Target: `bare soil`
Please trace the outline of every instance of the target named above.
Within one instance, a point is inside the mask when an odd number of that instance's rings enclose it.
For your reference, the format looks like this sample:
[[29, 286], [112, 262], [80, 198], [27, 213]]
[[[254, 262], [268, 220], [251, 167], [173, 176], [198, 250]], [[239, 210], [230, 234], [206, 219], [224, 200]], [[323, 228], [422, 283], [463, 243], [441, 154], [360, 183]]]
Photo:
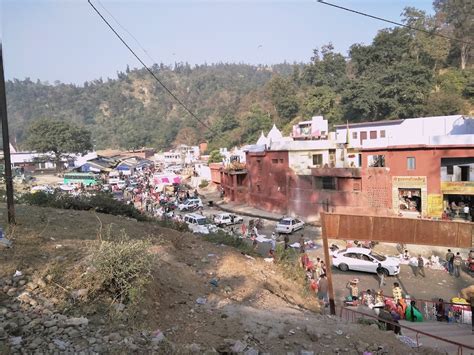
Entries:
[[[45, 296], [66, 300], [72, 286], [77, 284], [71, 277], [85, 261], [97, 242], [98, 232], [110, 226], [115, 231], [123, 230], [132, 238], [149, 238], [152, 242], [151, 252], [156, 255], [152, 281], [139, 303], [139, 309], [116, 317], [112, 315], [113, 309], [110, 305], [87, 303], [62, 304], [62, 311], [90, 319], [90, 326], [104, 323], [110, 333], [119, 329], [161, 331], [175, 346], [173, 352], [193, 352], [217, 351], [222, 353], [234, 351], [251, 353], [257, 351], [275, 354], [307, 350], [316, 353], [337, 353], [360, 354], [364, 352], [394, 354], [423, 352], [432, 353], [428, 349], [414, 351], [403, 344], [390, 332], [383, 332], [373, 327], [349, 323], [339, 318], [323, 314], [314, 295], [307, 292], [300, 281], [289, 279], [280, 267], [259, 258], [249, 258], [231, 247], [209, 243], [194, 235], [164, 228], [149, 222], [139, 222], [126, 218], [81, 211], [60, 210], [19, 205], [16, 207], [18, 224], [9, 231], [14, 243], [12, 249], [0, 249], [0, 278], [10, 278], [17, 269], [28, 275], [45, 275], [54, 273], [54, 279], [62, 281], [49, 284]], [[0, 291], [0, 304], [11, 302], [2, 289]], [[197, 298], [205, 298], [206, 304], [197, 304]], [[2, 205], [3, 226], [7, 210]], [[217, 287], [210, 284], [214, 278], [217, 282]]]

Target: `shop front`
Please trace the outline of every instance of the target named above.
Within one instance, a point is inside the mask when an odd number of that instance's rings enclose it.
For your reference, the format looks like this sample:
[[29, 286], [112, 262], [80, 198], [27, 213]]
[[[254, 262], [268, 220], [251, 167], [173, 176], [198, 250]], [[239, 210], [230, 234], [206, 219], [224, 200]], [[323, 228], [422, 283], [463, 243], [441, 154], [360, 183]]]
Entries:
[[392, 205], [395, 212], [407, 217], [427, 216], [427, 178], [420, 176], [394, 176], [392, 179]]
[[474, 219], [474, 181], [458, 181], [454, 182], [441, 182], [441, 191], [443, 195], [443, 209], [450, 219], [473, 221]]

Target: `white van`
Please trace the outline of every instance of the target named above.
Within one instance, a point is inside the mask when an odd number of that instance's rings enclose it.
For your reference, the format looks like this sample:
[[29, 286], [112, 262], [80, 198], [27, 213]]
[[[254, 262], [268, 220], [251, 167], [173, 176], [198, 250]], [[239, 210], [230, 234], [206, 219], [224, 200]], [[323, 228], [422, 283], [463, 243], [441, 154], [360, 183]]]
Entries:
[[208, 234], [217, 230], [216, 226], [211, 224], [209, 224], [209, 222], [205, 216], [195, 213], [189, 213], [191, 214], [186, 214], [184, 217], [184, 222], [188, 224], [189, 229], [194, 233]]

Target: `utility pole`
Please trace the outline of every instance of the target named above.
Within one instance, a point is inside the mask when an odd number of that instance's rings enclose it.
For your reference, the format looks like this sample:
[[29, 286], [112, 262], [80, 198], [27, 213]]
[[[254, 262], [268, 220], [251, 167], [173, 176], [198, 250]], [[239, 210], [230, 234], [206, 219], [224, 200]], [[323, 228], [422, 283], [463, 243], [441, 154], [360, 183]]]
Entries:
[[329, 246], [326, 227], [326, 220], [325, 218], [326, 212], [320, 212], [321, 223], [322, 227], [322, 234], [323, 248], [326, 267], [326, 274], [328, 281], [329, 304], [330, 310], [330, 315], [336, 315], [335, 300], [332, 275], [332, 266], [331, 257], [329, 253]]
[[3, 55], [2, 44], [0, 41], [0, 117], [2, 125], [3, 150], [4, 156], [5, 172], [6, 190], [7, 198], [8, 220], [8, 224], [16, 224], [13, 193], [13, 184], [11, 164], [10, 147], [7, 113], [6, 91], [3, 64]]

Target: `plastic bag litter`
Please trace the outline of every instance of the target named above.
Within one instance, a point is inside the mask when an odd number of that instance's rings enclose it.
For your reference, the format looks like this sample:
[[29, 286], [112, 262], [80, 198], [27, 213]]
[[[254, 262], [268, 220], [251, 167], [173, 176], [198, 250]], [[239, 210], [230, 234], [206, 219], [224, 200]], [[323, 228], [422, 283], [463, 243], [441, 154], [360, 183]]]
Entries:
[[16, 270], [13, 276], [14, 277], [19, 277], [23, 275], [21, 271]]
[[401, 342], [412, 348], [417, 348], [422, 345], [421, 343], [417, 344], [416, 340], [413, 339], [407, 336], [399, 335], [398, 338]]
[[202, 305], [206, 304], [207, 303], [207, 299], [203, 297], [200, 297], [196, 299], [196, 303]]
[[16, 336], [18, 337], [11, 337], [10, 336], [9, 341], [12, 346], [16, 346], [21, 344], [22, 341], [22, 337], [20, 336]]

